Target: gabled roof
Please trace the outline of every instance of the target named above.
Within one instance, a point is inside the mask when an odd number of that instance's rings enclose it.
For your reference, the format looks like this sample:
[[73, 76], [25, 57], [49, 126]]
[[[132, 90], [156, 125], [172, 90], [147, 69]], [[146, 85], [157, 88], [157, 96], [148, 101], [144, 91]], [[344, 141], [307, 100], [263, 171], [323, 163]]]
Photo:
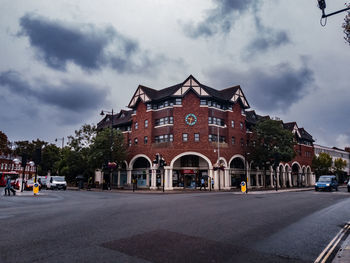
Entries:
[[[114, 115], [113, 116], [113, 126], [116, 126], [130, 123], [132, 120], [132, 116], [131, 118], [132, 112], [132, 110], [121, 110], [120, 112]], [[110, 126], [112, 122], [111, 115], [112, 114], [108, 114], [97, 124], [97, 128], [100, 129]]]
[[[284, 128], [289, 130], [294, 134], [298, 136], [300, 138], [302, 138], [302, 136], [296, 122], [288, 122], [290, 123], [285, 123], [283, 124]], [[306, 132], [305, 129], [304, 131]]]
[[208, 98], [212, 97], [218, 100], [225, 101], [237, 102], [241, 103], [243, 108], [250, 108], [249, 104], [246, 99], [243, 92], [239, 86], [232, 87], [222, 90], [217, 90], [202, 84], [198, 81], [191, 75], [183, 82], [160, 90], [157, 90], [140, 85], [138, 87], [134, 94], [134, 95], [129, 104], [128, 107], [131, 108], [135, 107], [139, 100], [144, 101], [144, 103], [152, 101], [158, 101], [172, 97], [183, 97], [187, 92], [192, 91], [197, 94], [201, 98]]
[[303, 128], [299, 128], [299, 132], [301, 136], [301, 138], [305, 140], [314, 142], [313, 137]]

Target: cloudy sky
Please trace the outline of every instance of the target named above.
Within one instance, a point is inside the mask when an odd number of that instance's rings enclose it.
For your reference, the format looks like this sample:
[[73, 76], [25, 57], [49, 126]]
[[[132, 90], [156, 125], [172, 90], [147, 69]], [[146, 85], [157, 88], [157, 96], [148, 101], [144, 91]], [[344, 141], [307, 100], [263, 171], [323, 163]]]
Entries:
[[[320, 25], [321, 12], [317, 6], [317, 1], [294, 0], [290, 1], [274, 0], [100, 0], [0, 0], [0, 130], [6, 133], [11, 141], [40, 139], [52, 142], [56, 139], [68, 136], [85, 123], [97, 123], [100, 119], [99, 113], [102, 109], [119, 111], [126, 108], [139, 83], [157, 90], [182, 82], [191, 74], [204, 84], [220, 90], [237, 84], [241, 86], [252, 108], [259, 114], [279, 117], [286, 122], [295, 121], [312, 134], [318, 144], [341, 147], [350, 146], [350, 45], [345, 42], [341, 26], [345, 13], [330, 17], [325, 28]], [[328, 0], [326, 13], [344, 8], [344, 0]]]

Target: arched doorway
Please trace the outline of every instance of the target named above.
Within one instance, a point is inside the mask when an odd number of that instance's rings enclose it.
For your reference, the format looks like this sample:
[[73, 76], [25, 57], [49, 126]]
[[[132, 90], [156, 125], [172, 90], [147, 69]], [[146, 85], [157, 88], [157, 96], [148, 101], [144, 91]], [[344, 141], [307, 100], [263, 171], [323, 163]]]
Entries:
[[149, 187], [151, 184], [151, 175], [150, 177], [151, 171], [150, 172], [151, 167], [151, 163], [150, 159], [146, 156], [140, 156], [134, 157], [130, 164], [132, 170], [131, 171], [131, 179], [136, 179], [137, 185], [137, 187]]
[[300, 187], [301, 183], [301, 168], [299, 164], [300, 163], [295, 162], [294, 164], [293, 162], [292, 169], [292, 182], [294, 186]]
[[240, 185], [242, 181], [245, 181], [246, 174], [244, 160], [242, 157], [234, 157], [230, 163], [230, 167], [231, 183], [231, 187], [240, 188]]
[[202, 155], [197, 153], [192, 152], [187, 154], [185, 153], [179, 156], [175, 157], [171, 163], [172, 171], [171, 175], [172, 185], [174, 189], [178, 188], [189, 189], [195, 189], [200, 186], [201, 180], [203, 178], [205, 182], [206, 187], [208, 187], [209, 177], [209, 169], [212, 167], [208, 158]]
[[122, 187], [127, 184], [127, 163], [125, 162], [124, 161], [121, 165], [121, 167], [119, 167], [119, 172], [118, 170], [120, 178], [119, 185], [117, 186]]

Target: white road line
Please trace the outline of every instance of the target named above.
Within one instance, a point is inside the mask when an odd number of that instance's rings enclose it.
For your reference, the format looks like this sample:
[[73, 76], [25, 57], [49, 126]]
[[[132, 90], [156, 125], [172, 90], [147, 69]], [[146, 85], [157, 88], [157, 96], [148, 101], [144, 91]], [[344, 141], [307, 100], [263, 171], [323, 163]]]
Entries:
[[[327, 246], [321, 253], [318, 258], [313, 262], [315, 263], [319, 263], [319, 262], [323, 263], [326, 262], [326, 261], [333, 251], [344, 235], [350, 228], [350, 222], [348, 222], [337, 234]], [[325, 255], [326, 253], [326, 257]], [[323, 257], [323, 261], [322, 259]]]

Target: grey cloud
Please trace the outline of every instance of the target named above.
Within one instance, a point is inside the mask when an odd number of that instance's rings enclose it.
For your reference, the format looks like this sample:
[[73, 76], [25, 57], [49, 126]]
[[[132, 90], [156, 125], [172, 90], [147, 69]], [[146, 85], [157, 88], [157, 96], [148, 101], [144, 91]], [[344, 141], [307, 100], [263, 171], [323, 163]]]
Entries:
[[247, 54], [244, 54], [245, 59], [257, 54], [260, 54], [274, 48], [288, 44], [291, 42], [290, 38], [287, 32], [282, 30], [272, 29], [274, 28], [264, 26], [258, 16], [258, 11], [259, 10], [255, 9], [255, 22], [257, 33], [256, 37], [253, 38], [245, 49]]
[[188, 23], [184, 25], [184, 31], [187, 36], [192, 38], [205, 37], [210, 37], [220, 32], [229, 33], [236, 20], [243, 14], [250, 11], [254, 17], [257, 34], [249, 44], [247, 48], [246, 47], [247, 55], [245, 56], [251, 56], [256, 54], [259, 52], [263, 52], [289, 43], [290, 39], [287, 32], [281, 30], [277, 30], [264, 26], [261, 22], [259, 15], [260, 6], [262, 2], [261, 0], [213, 0], [217, 6], [213, 9], [209, 10], [207, 17], [201, 22], [195, 26]]
[[314, 80], [313, 75], [315, 75], [305, 62], [300, 68], [294, 68], [286, 62], [273, 67], [262, 69], [252, 68], [248, 71], [244, 72], [233, 71], [222, 69], [217, 69], [208, 73], [212, 80], [220, 80], [220, 83], [216, 83], [216, 85], [225, 85], [240, 84], [245, 93], [249, 102], [252, 107], [265, 112], [276, 111], [286, 112], [292, 105], [302, 99], [313, 87], [312, 85]]
[[106, 100], [107, 92], [105, 89], [100, 89], [90, 84], [82, 82], [77, 82], [62, 80], [59, 86], [51, 85], [44, 79], [42, 79], [34, 84], [31, 84], [23, 78], [21, 74], [15, 71], [0, 72], [0, 86], [6, 88], [12, 95], [25, 97], [36, 100], [37, 103], [55, 107], [62, 110], [81, 113], [85, 111], [92, 110], [101, 105]]
[[208, 11], [208, 14], [204, 21], [201, 22], [195, 26], [188, 23], [184, 25], [184, 30], [187, 36], [193, 38], [197, 38], [203, 36], [209, 37], [214, 35], [219, 32], [228, 33], [236, 19], [242, 14], [250, 10], [255, 7], [259, 4], [259, 0], [213, 0], [217, 6], [215, 8]]
[[[50, 67], [57, 70], [65, 71], [69, 62], [73, 63], [88, 71], [94, 70], [98, 70], [106, 66], [111, 67], [121, 73], [138, 73], [143, 69], [145, 65], [151, 66], [158, 65], [159, 61], [154, 61], [143, 51], [139, 47], [138, 42], [132, 40], [121, 34], [111, 27], [98, 28], [91, 24], [82, 24], [76, 25], [57, 20], [51, 20], [44, 17], [32, 14], [27, 14], [20, 18], [21, 30], [18, 35], [28, 37], [30, 42], [31, 46], [35, 48], [38, 58], [44, 61]], [[136, 62], [138, 58], [139, 63]]]

